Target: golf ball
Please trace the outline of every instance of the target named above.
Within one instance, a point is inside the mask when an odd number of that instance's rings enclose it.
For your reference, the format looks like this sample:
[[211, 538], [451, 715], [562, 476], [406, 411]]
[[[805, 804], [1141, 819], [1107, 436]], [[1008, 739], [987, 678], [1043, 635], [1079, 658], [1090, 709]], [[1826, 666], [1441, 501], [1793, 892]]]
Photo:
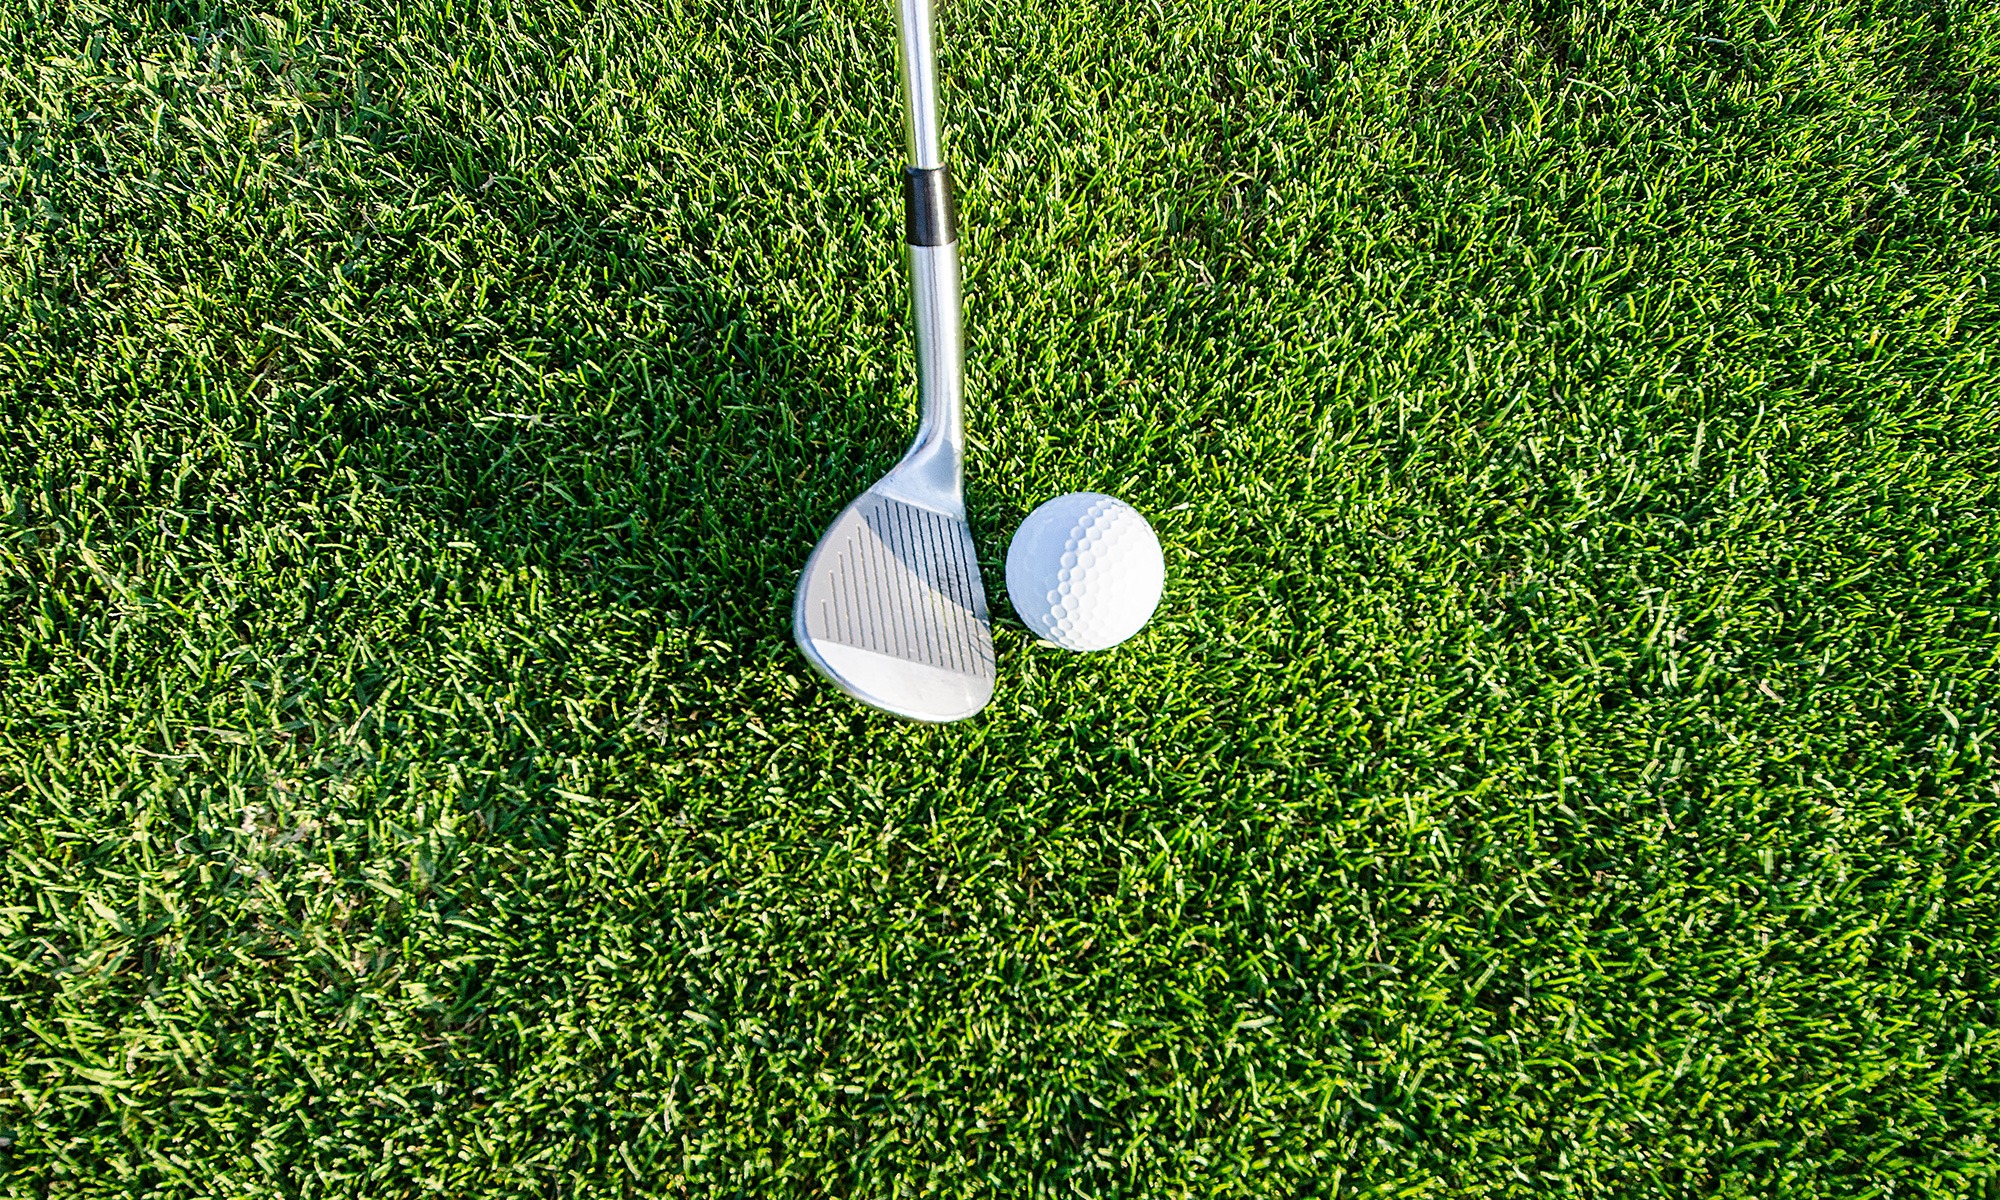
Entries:
[[1006, 576], [1009, 597], [1019, 617], [1036, 635], [1074, 652], [1110, 649], [1137, 633], [1155, 612], [1163, 589], [1165, 570], [1160, 544], [1144, 517], [1129, 504], [1108, 495], [1080, 491], [1049, 500], [1030, 513], [1013, 536], [1007, 555]]

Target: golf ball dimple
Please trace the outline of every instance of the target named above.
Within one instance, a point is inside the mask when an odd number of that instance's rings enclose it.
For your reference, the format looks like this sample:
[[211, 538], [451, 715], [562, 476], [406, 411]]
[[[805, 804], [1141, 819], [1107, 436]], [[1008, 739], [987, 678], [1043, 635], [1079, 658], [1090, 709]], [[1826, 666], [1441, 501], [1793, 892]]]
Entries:
[[1159, 542], [1143, 516], [1129, 504], [1105, 494], [1082, 492], [1060, 496], [1037, 507], [1022, 523], [1010, 543], [1006, 565], [1007, 587], [1018, 615], [1038, 636], [1065, 648], [1082, 652], [1109, 649], [1136, 634], [1155, 612], [1164, 586], [1164, 561]]

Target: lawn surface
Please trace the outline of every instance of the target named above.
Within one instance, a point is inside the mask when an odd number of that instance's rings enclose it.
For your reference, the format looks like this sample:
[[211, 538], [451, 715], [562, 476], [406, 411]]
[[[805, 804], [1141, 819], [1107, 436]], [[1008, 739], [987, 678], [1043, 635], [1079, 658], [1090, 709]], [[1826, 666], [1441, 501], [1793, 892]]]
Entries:
[[[0, 1], [0, 1190], [10, 1196], [1992, 1196], [2000, 1193], [2000, 307], [2000, 16], [1991, 4], [1943, 3], [959, 2], [944, 10], [945, 119], [965, 235], [973, 522], [996, 604], [1000, 692], [974, 722], [913, 728], [864, 712], [814, 678], [787, 638], [792, 582], [821, 527], [896, 457], [912, 427], [892, 15], [872, 0]], [[1156, 521], [1171, 579], [1156, 623], [1117, 652], [1078, 657], [1035, 644], [1007, 612], [999, 567], [1013, 523], [1050, 494], [1115, 491]]]

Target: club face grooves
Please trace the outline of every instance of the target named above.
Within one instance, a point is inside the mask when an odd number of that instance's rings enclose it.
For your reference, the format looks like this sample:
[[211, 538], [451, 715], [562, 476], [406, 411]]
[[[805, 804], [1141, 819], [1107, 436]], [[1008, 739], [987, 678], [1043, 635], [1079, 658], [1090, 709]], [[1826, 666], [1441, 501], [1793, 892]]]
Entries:
[[969, 533], [964, 524], [927, 510], [872, 493], [864, 496], [827, 532], [804, 590], [807, 607], [805, 633], [815, 641], [846, 645], [911, 662], [972, 675], [989, 675], [994, 670], [988, 616]]
[[[795, 637], [814, 665], [836, 685], [867, 704], [916, 720], [955, 720], [977, 711], [990, 695], [996, 673], [989, 618], [970, 531], [962, 521], [870, 491], [841, 513], [815, 550], [799, 590], [795, 614]], [[866, 670], [842, 669], [858, 660]]]

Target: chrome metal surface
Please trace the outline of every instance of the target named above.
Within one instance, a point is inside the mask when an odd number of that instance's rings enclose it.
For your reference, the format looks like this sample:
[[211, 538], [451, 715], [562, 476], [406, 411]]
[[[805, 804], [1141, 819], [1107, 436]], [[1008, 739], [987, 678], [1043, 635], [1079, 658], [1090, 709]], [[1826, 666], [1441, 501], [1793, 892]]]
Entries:
[[[992, 697], [996, 674], [989, 618], [963, 498], [964, 425], [959, 261], [956, 244], [909, 247], [920, 408], [917, 436], [899, 463], [836, 518], [809, 557], [794, 597], [794, 639], [815, 668], [843, 691], [866, 704], [908, 719], [944, 723], [975, 715]], [[929, 0], [898, 0], [910, 164], [922, 168], [941, 167], [936, 110], [932, 5]]]
[[922, 168], [938, 167], [943, 163], [937, 113], [937, 93], [935, 59], [935, 16], [932, 0], [898, 0], [899, 59], [906, 102], [906, 143], [909, 165]]
[[962, 469], [965, 433], [963, 406], [958, 247], [952, 244], [938, 247], [909, 246], [920, 406], [919, 429], [905, 456], [875, 488], [904, 501], [963, 519]]
[[978, 712], [992, 696], [996, 675], [988, 612], [970, 532], [965, 522], [870, 490], [846, 509], [825, 534], [808, 563], [795, 599], [794, 636], [814, 666], [855, 699], [908, 719], [936, 722], [958, 720]]

